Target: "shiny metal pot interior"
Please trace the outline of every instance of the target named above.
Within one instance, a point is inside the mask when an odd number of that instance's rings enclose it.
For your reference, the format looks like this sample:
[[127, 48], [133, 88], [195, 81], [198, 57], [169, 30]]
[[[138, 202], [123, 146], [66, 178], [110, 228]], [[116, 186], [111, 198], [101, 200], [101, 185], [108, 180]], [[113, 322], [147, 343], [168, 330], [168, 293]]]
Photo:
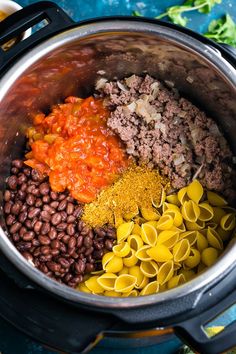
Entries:
[[[33, 113], [39, 110], [47, 111], [51, 105], [59, 102], [69, 95], [87, 96], [93, 92], [95, 81], [102, 76], [111, 79], [116, 77], [121, 78], [134, 73], [142, 75], [146, 72], [157, 78], [173, 82], [178, 90], [185, 96], [189, 98], [215, 118], [222, 128], [235, 154], [236, 152], [235, 134], [236, 130], [236, 70], [223, 58], [218, 50], [173, 28], [168, 27], [143, 21], [130, 21], [126, 19], [107, 20], [80, 25], [51, 37], [27, 52], [12, 65], [1, 78], [0, 91], [0, 155], [1, 189], [3, 191], [11, 160], [22, 155], [24, 144], [24, 130], [31, 122], [30, 117]], [[19, 254], [7, 237], [3, 218], [0, 233], [0, 246], [2, 251], [15, 266], [28, 277], [44, 288], [68, 300], [82, 304], [89, 304], [93, 306], [111, 308], [129, 308], [160, 303], [179, 298], [213, 284], [217, 282], [228, 274], [236, 262], [236, 244], [229, 245], [227, 249], [215, 265], [192, 281], [175, 289], [158, 294], [145, 297], [131, 298], [110, 298], [81, 293], [53, 281], [33, 267]]]

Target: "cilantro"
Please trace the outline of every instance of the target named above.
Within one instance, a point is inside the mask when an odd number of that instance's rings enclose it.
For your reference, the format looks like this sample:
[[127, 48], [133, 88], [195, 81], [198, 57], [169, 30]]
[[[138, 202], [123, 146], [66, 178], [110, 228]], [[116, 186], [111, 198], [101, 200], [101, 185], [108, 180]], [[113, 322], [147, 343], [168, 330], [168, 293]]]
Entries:
[[208, 32], [204, 34], [207, 37], [216, 41], [216, 42], [223, 43], [236, 47], [236, 25], [233, 20], [229, 14], [226, 14], [225, 16], [217, 20], [213, 20], [210, 24], [208, 28]]
[[199, 10], [197, 11], [204, 13], [209, 13], [211, 11], [215, 4], [220, 4], [221, 2], [221, 0], [195, 0], [194, 2], [194, 6], [199, 7]]
[[138, 11], [133, 11], [132, 14], [132, 16], [140, 17], [143, 15]]

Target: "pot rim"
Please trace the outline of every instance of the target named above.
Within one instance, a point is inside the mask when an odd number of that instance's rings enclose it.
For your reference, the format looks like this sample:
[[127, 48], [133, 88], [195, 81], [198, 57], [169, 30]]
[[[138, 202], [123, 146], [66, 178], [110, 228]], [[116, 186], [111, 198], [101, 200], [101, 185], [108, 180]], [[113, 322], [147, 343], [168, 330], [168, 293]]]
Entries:
[[[11, 86], [22, 73], [39, 59], [53, 50], [58, 48], [75, 40], [81, 39], [96, 35], [100, 33], [115, 33], [119, 32], [145, 34], [167, 39], [171, 42], [177, 44], [191, 52], [197, 53], [200, 58], [218, 70], [223, 78], [236, 90], [236, 70], [230, 63], [223, 58], [218, 50], [174, 28], [168, 28], [166, 25], [156, 24], [146, 19], [135, 21], [124, 17], [116, 20], [107, 18], [93, 21], [86, 21], [81, 24], [76, 24], [72, 29], [66, 30], [59, 34], [53, 36], [36, 46], [21, 57], [3, 76], [0, 81], [0, 101], [4, 98]], [[183, 297], [191, 294], [196, 291], [199, 291], [195, 304], [200, 300], [202, 292], [219, 281], [232, 270], [236, 263], [236, 244], [229, 245], [228, 248], [214, 265], [194, 279], [176, 288], [152, 295], [130, 298], [107, 297], [80, 292], [57, 282], [51, 279], [27, 262], [10, 241], [1, 227], [0, 232], [0, 249], [15, 266], [25, 275], [36, 283], [50, 292], [67, 300], [73, 302], [100, 308], [113, 309], [119, 308], [120, 309], [133, 308], [150, 305]]]

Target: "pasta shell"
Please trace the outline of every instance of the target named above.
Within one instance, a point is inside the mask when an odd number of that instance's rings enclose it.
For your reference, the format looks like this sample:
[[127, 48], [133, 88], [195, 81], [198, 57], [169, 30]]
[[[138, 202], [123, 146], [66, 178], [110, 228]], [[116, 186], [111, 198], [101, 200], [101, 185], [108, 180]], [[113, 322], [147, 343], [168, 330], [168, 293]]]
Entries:
[[149, 282], [149, 278], [148, 278], [145, 276], [143, 276], [143, 279], [138, 288], [139, 289], [143, 289]]
[[173, 210], [180, 211], [179, 207], [177, 205], [165, 202], [164, 201], [162, 208], [163, 213], [168, 210]]
[[219, 250], [222, 250], [223, 248], [223, 242], [219, 235], [217, 233], [214, 229], [208, 228], [207, 231], [207, 238], [209, 245]]
[[160, 232], [160, 233], [157, 238], [157, 245], [162, 244], [169, 248], [171, 248], [175, 245], [179, 238], [179, 233], [177, 231], [171, 230], [167, 230]]
[[187, 239], [182, 239], [174, 246], [173, 251], [174, 261], [176, 262], [180, 262], [188, 258], [190, 253], [190, 245]]
[[129, 272], [129, 268], [125, 266], [120, 270], [122, 271], [118, 272], [119, 275], [126, 274], [130, 273]]
[[140, 268], [140, 266], [132, 266], [134, 267], [130, 267], [128, 273], [131, 275], [136, 277], [135, 289], [136, 288], [140, 288], [141, 285], [145, 276], [144, 275], [141, 271]]
[[151, 257], [147, 254], [147, 250], [151, 249], [150, 248], [150, 246], [148, 245], [146, 245], [142, 247], [138, 250], [137, 250], [135, 254], [138, 259], [142, 261], [151, 261]]
[[112, 273], [104, 273], [104, 274], [100, 276], [97, 280], [98, 284], [105, 290], [114, 290], [115, 281], [117, 277], [118, 276]]
[[152, 225], [155, 229], [157, 226], [157, 221], [147, 221], [146, 224]]
[[123, 267], [123, 262], [121, 257], [116, 256], [113, 252], [109, 252], [104, 255], [102, 261], [103, 268], [106, 272], [113, 273], [118, 273]]
[[206, 271], [207, 266], [205, 264], [201, 263], [200, 263], [197, 268], [197, 273], [199, 274], [203, 272], [205, 269]]
[[156, 227], [157, 227], [158, 230], [167, 230], [171, 228], [173, 226], [174, 222], [173, 218], [169, 215], [162, 215], [158, 222]]
[[170, 230], [171, 230], [175, 231], [179, 233], [187, 231], [186, 230], [186, 228], [184, 223], [183, 222], [180, 226], [176, 227], [177, 226], [172, 226]]
[[136, 251], [139, 249], [143, 246], [143, 242], [142, 238], [138, 235], [133, 234], [128, 237], [127, 241], [130, 246], [130, 248], [134, 249]]
[[222, 241], [226, 241], [230, 238], [231, 232], [232, 231], [228, 231], [224, 230], [219, 226], [220, 227], [217, 227], [216, 231], [219, 236], [221, 237]]
[[99, 276], [93, 276], [89, 278], [88, 278], [85, 282], [86, 287], [94, 294], [100, 294], [104, 292], [104, 290], [100, 285], [97, 280], [98, 280]]
[[104, 294], [105, 296], [114, 297], [121, 297], [122, 295], [122, 294], [113, 290], [114, 291], [105, 291]]
[[180, 263], [176, 263], [175, 261], [174, 266], [174, 271], [175, 271], [181, 268], [182, 266], [182, 264]]
[[183, 274], [179, 274], [179, 275], [174, 276], [169, 280], [167, 285], [168, 289], [171, 289], [176, 287], [184, 283], [185, 283], [185, 278]]
[[136, 205], [134, 209], [130, 212], [123, 215], [124, 219], [128, 221], [132, 219], [139, 214], [139, 209], [137, 205]]
[[177, 194], [174, 194], [166, 196], [166, 198], [167, 202], [173, 204], [177, 206], [180, 206], [181, 204], [178, 198]]
[[162, 265], [161, 266], [158, 272], [157, 279], [157, 280], [161, 286], [162, 285], [164, 284], [173, 276], [174, 272], [174, 265], [173, 261], [170, 261], [166, 262]]
[[199, 204], [200, 212], [199, 219], [203, 221], [208, 221], [212, 219], [214, 214], [213, 208], [207, 203], [205, 202]]
[[121, 274], [123, 275], [119, 275], [116, 279], [114, 289], [119, 292], [126, 293], [130, 292], [134, 287], [136, 282], [136, 277], [133, 276], [128, 274]]
[[207, 191], [207, 198], [209, 202], [212, 206], [221, 207], [225, 206], [227, 205], [227, 201], [221, 196], [216, 193], [215, 193], [211, 191]]
[[191, 231], [196, 230], [196, 231], [204, 229], [205, 225], [205, 222], [200, 220], [196, 220], [198, 221], [196, 222], [185, 221], [185, 224], [188, 231]]
[[139, 293], [136, 289], [134, 289], [129, 292], [123, 294], [122, 297], [136, 297], [140, 294]]
[[183, 239], [187, 239], [188, 240], [190, 245], [192, 245], [196, 242], [197, 238], [197, 231], [185, 231], [187, 232], [180, 233], [179, 238], [179, 240]]
[[161, 244], [160, 244], [156, 246], [152, 248], [151, 248], [146, 251], [149, 256], [154, 260], [157, 262], [165, 262], [171, 260], [173, 257], [172, 253], [169, 250], [165, 245]]
[[145, 243], [151, 246], [154, 246], [156, 244], [157, 238], [157, 232], [155, 228], [151, 225], [146, 223], [144, 223], [141, 228], [141, 236], [144, 242]]
[[226, 231], [230, 231], [234, 229], [236, 225], [235, 215], [231, 213], [224, 215], [221, 219], [220, 224], [221, 228]]
[[117, 228], [122, 224], [124, 223], [124, 220], [120, 214], [118, 215], [119, 214], [114, 214], [114, 223], [116, 228]]
[[116, 256], [121, 257], [125, 257], [129, 254], [130, 250], [130, 246], [128, 242], [122, 242], [114, 246], [113, 247], [113, 252]]
[[155, 261], [145, 262], [142, 261], [140, 267], [141, 272], [146, 276], [146, 277], [151, 278], [157, 275], [158, 270], [158, 266]]
[[132, 222], [126, 222], [128, 223], [124, 223], [118, 226], [117, 231], [117, 242], [119, 243], [126, 240], [127, 238], [131, 233], [134, 226], [134, 223]]
[[221, 219], [225, 214], [226, 216], [226, 212], [224, 211], [225, 210], [219, 207], [214, 207], [212, 208], [213, 210], [213, 217], [211, 221], [217, 224], [220, 224]]
[[211, 247], [204, 249], [201, 255], [201, 259], [202, 263], [208, 267], [209, 267], [215, 263], [218, 257], [218, 252], [215, 248]]
[[197, 232], [197, 249], [201, 252], [206, 248], [208, 247], [208, 241], [206, 237], [200, 232]]
[[216, 229], [218, 225], [212, 222], [207, 222], [205, 226], [208, 228], [209, 227], [213, 229]]
[[179, 272], [179, 274], [183, 274], [184, 277], [186, 281], [188, 281], [192, 279], [196, 276], [195, 272], [192, 270], [185, 269], [181, 269]]
[[91, 292], [87, 286], [86, 286], [84, 282], [83, 282], [79, 284], [77, 288], [78, 290], [86, 293], [91, 293]]
[[135, 252], [133, 249], [130, 249], [130, 253], [124, 258], [123, 257], [123, 262], [126, 267], [130, 267], [134, 266], [138, 261], [138, 258], [136, 257]]
[[173, 220], [173, 222], [174, 226], [179, 227], [183, 222], [183, 218], [180, 212], [181, 211], [173, 210], [169, 210], [167, 209], [164, 213], [164, 215], [170, 215]]
[[198, 180], [195, 179], [194, 181], [187, 186], [187, 194], [189, 198], [197, 204], [198, 204], [202, 197], [204, 192], [203, 188], [201, 184]]
[[159, 285], [157, 281], [153, 281], [149, 283], [141, 290], [140, 295], [149, 295], [157, 293], [159, 290]]
[[160, 218], [160, 214], [154, 209], [153, 208], [151, 209], [145, 208], [141, 208], [141, 213], [144, 219], [148, 221], [157, 220]]
[[135, 224], [138, 224], [139, 226], [146, 222], [146, 220], [140, 216], [136, 216], [134, 219]]
[[139, 235], [141, 235], [141, 227], [137, 224], [135, 223], [133, 227], [132, 234]]
[[167, 284], [166, 283], [161, 285], [160, 283], [159, 286], [159, 292], [162, 292], [167, 290]]
[[166, 193], [163, 187], [162, 186], [162, 190], [160, 198], [158, 201], [152, 199], [152, 205], [157, 208], [160, 208], [163, 204], [166, 198]]
[[182, 207], [181, 210], [182, 215], [185, 220], [191, 222], [196, 222], [198, 219], [200, 215], [200, 209], [199, 207], [194, 201], [190, 200], [185, 202], [184, 202]]
[[180, 203], [181, 204], [185, 203], [184, 202], [189, 200], [189, 198], [187, 194], [187, 187], [185, 187], [181, 189], [178, 192], [177, 197], [178, 195], [178, 199]]
[[200, 252], [196, 249], [195, 248], [191, 248], [190, 254], [188, 258], [186, 259], [184, 263], [187, 267], [192, 268], [196, 267], [200, 262], [201, 260], [201, 256]]

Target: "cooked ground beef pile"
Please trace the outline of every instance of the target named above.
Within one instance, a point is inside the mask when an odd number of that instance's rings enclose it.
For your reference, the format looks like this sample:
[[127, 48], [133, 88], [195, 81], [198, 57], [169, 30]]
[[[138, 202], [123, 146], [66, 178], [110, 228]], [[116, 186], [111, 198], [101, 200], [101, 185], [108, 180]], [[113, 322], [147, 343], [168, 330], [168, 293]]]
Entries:
[[116, 132], [125, 144], [127, 153], [133, 156], [139, 164], [146, 163], [151, 167], [158, 167], [163, 174], [169, 177], [173, 187], [178, 189], [190, 183], [193, 178], [197, 177], [206, 188], [227, 194], [231, 193], [232, 183], [232, 154], [225, 139], [214, 121], [185, 98], [181, 97], [175, 88], [166, 88], [164, 84], [148, 75], [141, 77], [134, 75], [121, 81], [108, 82], [102, 78], [97, 84], [97, 88], [102, 96], [106, 98], [107, 105], [112, 112], [107, 125]]

